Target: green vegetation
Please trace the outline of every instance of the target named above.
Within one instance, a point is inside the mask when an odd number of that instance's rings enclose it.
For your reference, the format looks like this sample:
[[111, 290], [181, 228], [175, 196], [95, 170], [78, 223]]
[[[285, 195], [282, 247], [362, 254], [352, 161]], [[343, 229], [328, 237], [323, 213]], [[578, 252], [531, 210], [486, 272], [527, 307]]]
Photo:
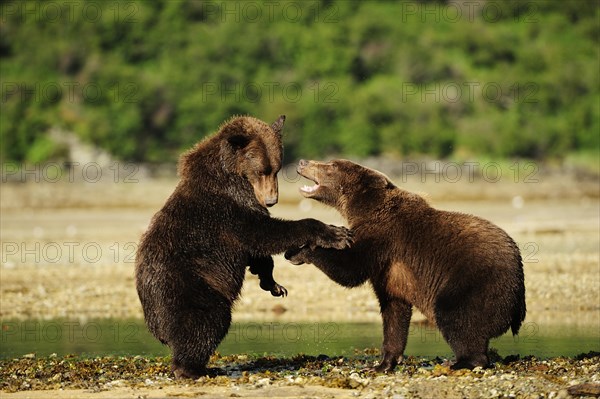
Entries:
[[63, 158], [65, 150], [50, 139], [47, 132], [54, 127], [69, 131], [125, 160], [157, 162], [175, 160], [180, 151], [216, 129], [221, 122], [234, 114], [251, 114], [267, 121], [282, 113], [288, 114], [285, 144], [288, 158], [336, 155], [358, 156], [419, 156], [466, 158], [472, 156], [546, 158], [561, 158], [570, 153], [597, 154], [600, 143], [599, 4], [598, 0], [518, 1], [433, 2], [283, 1], [274, 2], [176, 1], [80, 1], [68, 2], [3, 1], [0, 25], [0, 44], [2, 97], [0, 159], [33, 162]]

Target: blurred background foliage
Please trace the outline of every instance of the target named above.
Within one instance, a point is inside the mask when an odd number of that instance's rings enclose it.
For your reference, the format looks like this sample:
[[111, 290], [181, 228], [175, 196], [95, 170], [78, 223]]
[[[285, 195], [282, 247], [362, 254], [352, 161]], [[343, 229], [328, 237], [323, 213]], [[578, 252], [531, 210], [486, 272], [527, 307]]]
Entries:
[[79, 1], [63, 2], [3, 1], [0, 34], [2, 105], [0, 124], [1, 158], [6, 161], [39, 162], [65, 158], [65, 149], [48, 134], [52, 128], [67, 131], [123, 160], [142, 162], [174, 162], [181, 151], [216, 129], [233, 114], [250, 114], [268, 121], [283, 113], [288, 116], [285, 138], [287, 160], [302, 157], [350, 156], [427, 157], [462, 159], [478, 156], [505, 158], [557, 159], [589, 153], [596, 161], [600, 143], [599, 2], [595, 0], [404, 2], [313, 1], [239, 2], [183, 0], [125, 1]]

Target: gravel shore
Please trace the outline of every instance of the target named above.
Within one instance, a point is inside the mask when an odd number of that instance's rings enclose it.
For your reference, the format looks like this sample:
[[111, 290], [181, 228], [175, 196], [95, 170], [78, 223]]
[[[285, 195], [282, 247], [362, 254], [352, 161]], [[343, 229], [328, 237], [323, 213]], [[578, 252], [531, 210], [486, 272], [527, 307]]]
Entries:
[[416, 398], [546, 398], [597, 397], [600, 393], [600, 353], [583, 354], [572, 359], [560, 358], [541, 360], [531, 357], [520, 359], [513, 358], [497, 359], [494, 368], [451, 371], [444, 359], [426, 360], [410, 357], [391, 374], [377, 374], [367, 371], [378, 359], [378, 350], [365, 350], [349, 358], [320, 356], [314, 357], [301, 355], [290, 358], [258, 357], [239, 355], [223, 357], [216, 355], [211, 358], [212, 375], [194, 380], [173, 381], [169, 371], [168, 358], [112, 357], [84, 359], [75, 357], [26, 358], [0, 362], [0, 387], [5, 398], [42, 397], [51, 391], [53, 397], [65, 398], [74, 395], [81, 397], [103, 397], [102, 392], [125, 397], [151, 398], [156, 397], [193, 397], [207, 395], [211, 397], [293, 397]]

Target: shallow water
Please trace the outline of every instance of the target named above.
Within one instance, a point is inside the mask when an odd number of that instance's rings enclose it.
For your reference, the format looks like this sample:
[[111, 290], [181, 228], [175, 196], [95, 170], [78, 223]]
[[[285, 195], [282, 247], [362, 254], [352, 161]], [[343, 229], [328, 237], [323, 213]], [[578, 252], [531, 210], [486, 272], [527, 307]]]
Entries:
[[[122, 320], [99, 319], [83, 321], [58, 320], [2, 321], [0, 359], [15, 358], [32, 352], [39, 356], [76, 354], [86, 356], [125, 355], [163, 356], [169, 354], [168, 348], [160, 344], [147, 330], [142, 319]], [[246, 354], [290, 356], [302, 353], [309, 355], [350, 356], [357, 350], [380, 347], [382, 342], [381, 324], [375, 323], [304, 323], [271, 321], [273, 322], [233, 323], [227, 336], [217, 350], [222, 354]], [[600, 333], [595, 326], [582, 326], [564, 325], [552, 326], [525, 322], [518, 337], [507, 334], [492, 341], [490, 346], [496, 349], [501, 356], [514, 355], [534, 355], [540, 358], [574, 355], [591, 351], [600, 351]], [[427, 325], [411, 324], [405, 355], [429, 358], [437, 357], [452, 358], [452, 352], [436, 328]]]

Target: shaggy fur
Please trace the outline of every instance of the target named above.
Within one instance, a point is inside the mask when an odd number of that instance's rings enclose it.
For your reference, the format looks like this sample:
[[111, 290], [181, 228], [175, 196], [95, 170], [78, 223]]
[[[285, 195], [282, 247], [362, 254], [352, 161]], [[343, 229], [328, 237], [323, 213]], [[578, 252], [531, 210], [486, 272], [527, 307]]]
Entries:
[[420, 197], [397, 187], [381, 173], [344, 160], [336, 160], [328, 163], [301, 160], [297, 172], [318, 184], [312, 187], [305, 186], [301, 190], [306, 197], [315, 199], [337, 209], [347, 220], [356, 238], [351, 249], [339, 250], [302, 248], [288, 251], [285, 256], [294, 264], [313, 263], [332, 279], [343, 286], [355, 287], [369, 280], [379, 300], [384, 329], [383, 358], [376, 370], [386, 372], [394, 369], [405, 349], [413, 305], [437, 326], [456, 355], [455, 368], [470, 368], [488, 365], [487, 351], [490, 338], [499, 336], [511, 328], [516, 335], [526, 314], [524, 278], [521, 256], [517, 245], [502, 229], [487, 221], [472, 215], [433, 209]]
[[136, 262], [136, 286], [148, 328], [157, 339], [169, 346], [173, 353], [172, 369], [176, 376], [195, 378], [207, 372], [206, 367], [209, 358], [226, 334], [230, 325], [232, 307], [242, 288], [246, 266], [250, 266], [251, 272], [259, 275], [261, 287], [276, 296], [284, 295], [287, 291], [274, 281], [272, 276], [273, 262], [270, 256], [294, 247], [306, 245], [341, 249], [350, 245], [351, 238], [348, 230], [342, 227], [327, 226], [315, 220], [286, 221], [270, 217], [266, 207], [277, 203], [277, 174], [281, 167], [282, 151], [281, 132], [285, 118], [281, 116], [272, 126], [252, 117], [236, 117], [222, 125], [217, 133], [205, 139], [181, 157], [179, 167], [180, 182], [164, 206], [153, 218], [139, 245]]

